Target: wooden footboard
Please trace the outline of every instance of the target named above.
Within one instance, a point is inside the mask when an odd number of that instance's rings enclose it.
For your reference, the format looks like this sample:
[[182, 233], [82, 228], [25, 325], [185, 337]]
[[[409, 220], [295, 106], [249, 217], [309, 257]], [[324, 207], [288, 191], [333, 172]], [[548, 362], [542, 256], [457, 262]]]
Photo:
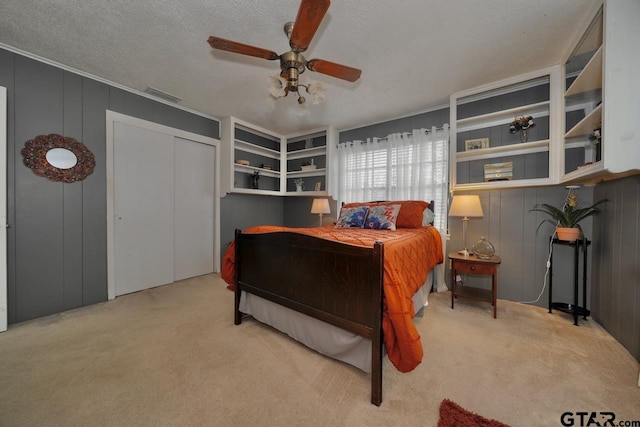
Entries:
[[235, 324], [242, 323], [239, 308], [241, 291], [245, 291], [370, 339], [372, 344], [371, 402], [379, 407], [382, 400], [382, 311], [384, 246], [379, 241], [371, 248], [355, 246], [290, 232], [262, 233], [246, 233], [236, 230], [235, 258], [236, 262], [235, 311]]

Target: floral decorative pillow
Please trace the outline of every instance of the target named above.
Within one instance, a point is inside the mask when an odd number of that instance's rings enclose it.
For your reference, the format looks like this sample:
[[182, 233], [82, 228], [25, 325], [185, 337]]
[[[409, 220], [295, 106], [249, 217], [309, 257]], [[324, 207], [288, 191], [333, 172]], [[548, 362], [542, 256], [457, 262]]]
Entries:
[[334, 228], [363, 228], [364, 222], [367, 216], [369, 208], [366, 206], [356, 206], [358, 207], [345, 208], [343, 207], [340, 212], [340, 215], [336, 224]]
[[390, 230], [396, 230], [396, 224], [401, 205], [399, 204], [395, 204], [391, 205], [385, 205], [370, 207], [364, 226], [367, 229]]

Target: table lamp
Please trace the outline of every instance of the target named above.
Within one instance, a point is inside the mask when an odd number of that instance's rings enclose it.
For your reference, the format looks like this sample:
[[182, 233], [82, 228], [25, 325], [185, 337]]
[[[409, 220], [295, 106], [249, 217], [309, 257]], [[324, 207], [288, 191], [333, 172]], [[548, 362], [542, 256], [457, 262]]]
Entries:
[[321, 199], [317, 198], [313, 200], [311, 211], [312, 214], [319, 214], [319, 225], [323, 226], [322, 217], [323, 214], [327, 214], [331, 213], [329, 204], [328, 199]]
[[467, 247], [467, 233], [469, 218], [474, 217], [483, 217], [483, 213], [479, 197], [478, 195], [454, 195], [449, 212], [449, 216], [456, 217], [463, 217], [463, 239], [464, 249], [458, 252], [466, 257], [469, 253]]

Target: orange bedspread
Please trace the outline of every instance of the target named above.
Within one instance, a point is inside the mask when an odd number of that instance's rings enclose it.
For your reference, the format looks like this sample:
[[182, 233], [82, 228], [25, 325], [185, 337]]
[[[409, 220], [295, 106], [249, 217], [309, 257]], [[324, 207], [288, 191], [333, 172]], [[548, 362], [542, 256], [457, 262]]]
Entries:
[[[419, 334], [412, 320], [415, 315], [412, 297], [425, 281], [428, 273], [435, 265], [443, 262], [442, 244], [439, 232], [432, 226], [413, 229], [400, 229], [392, 231], [346, 228], [340, 229], [330, 226], [311, 228], [293, 228], [274, 226], [258, 226], [242, 231], [246, 233], [257, 233], [287, 231], [300, 233], [360, 246], [372, 247], [376, 240], [384, 242], [384, 287], [383, 324], [384, 340], [389, 359], [400, 372], [410, 372], [422, 361], [423, 349]], [[222, 277], [228, 284], [234, 284], [234, 246], [232, 242], [224, 256]]]

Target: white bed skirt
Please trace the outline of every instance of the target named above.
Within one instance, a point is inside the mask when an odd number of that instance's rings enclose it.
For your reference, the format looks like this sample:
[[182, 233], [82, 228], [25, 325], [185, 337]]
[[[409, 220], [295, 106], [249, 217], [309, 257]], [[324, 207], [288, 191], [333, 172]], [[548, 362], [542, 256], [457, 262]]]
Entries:
[[[242, 291], [240, 303], [240, 311], [253, 317], [257, 320], [273, 327], [320, 353], [352, 365], [368, 373], [371, 372], [371, 340], [362, 337], [335, 326], [254, 295]], [[428, 303], [428, 297], [433, 284], [433, 271], [430, 271], [425, 283], [413, 297], [413, 304], [418, 317], [422, 315], [422, 310]]]

